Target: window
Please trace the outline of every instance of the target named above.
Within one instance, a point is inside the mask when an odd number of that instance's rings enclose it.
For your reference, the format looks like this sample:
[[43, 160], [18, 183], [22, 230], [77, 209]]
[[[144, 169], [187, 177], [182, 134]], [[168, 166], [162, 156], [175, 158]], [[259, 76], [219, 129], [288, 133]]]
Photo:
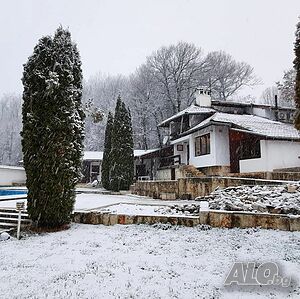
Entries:
[[245, 140], [241, 142], [238, 148], [239, 154], [241, 160], [248, 159], [259, 158], [261, 157], [260, 144], [260, 140], [256, 139], [257, 140]]
[[195, 156], [199, 156], [203, 155], [210, 154], [210, 135], [209, 133], [204, 135], [196, 137], [195, 140]]

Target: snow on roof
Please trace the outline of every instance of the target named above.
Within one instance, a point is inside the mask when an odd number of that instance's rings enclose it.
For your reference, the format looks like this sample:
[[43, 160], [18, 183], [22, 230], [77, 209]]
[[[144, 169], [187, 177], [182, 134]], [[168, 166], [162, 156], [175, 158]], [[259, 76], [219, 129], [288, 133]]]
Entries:
[[[103, 152], [101, 151], [84, 151], [83, 161], [84, 160], [103, 160]], [[138, 157], [143, 155], [148, 154], [157, 150], [159, 149], [150, 149], [148, 150], [134, 150], [134, 157]]]
[[208, 118], [196, 126], [184, 133], [190, 133], [205, 126], [209, 124], [217, 123], [230, 124], [236, 127], [247, 131], [254, 134], [272, 138], [277, 139], [289, 139], [300, 140], [300, 134], [298, 130], [293, 127], [293, 125], [282, 123], [283, 122], [273, 121], [262, 117], [251, 115], [243, 115], [224, 113], [217, 112], [212, 116]]
[[103, 152], [101, 151], [84, 151], [83, 161], [84, 160], [103, 160]]
[[215, 109], [207, 107], [202, 107], [192, 104], [192, 105], [174, 115], [160, 123], [158, 126], [163, 126], [167, 124], [171, 121], [185, 114], [189, 115], [194, 114], [199, 114], [214, 113], [215, 111]]
[[139, 157], [144, 155], [147, 154], [154, 152], [160, 149], [149, 149], [147, 150], [134, 150], [134, 157]]

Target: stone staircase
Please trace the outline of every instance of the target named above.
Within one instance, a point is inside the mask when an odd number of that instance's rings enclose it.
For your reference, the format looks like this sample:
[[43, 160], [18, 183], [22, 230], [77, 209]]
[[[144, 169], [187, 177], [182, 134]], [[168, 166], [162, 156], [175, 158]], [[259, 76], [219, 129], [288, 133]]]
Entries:
[[[13, 230], [17, 228], [18, 216], [18, 211], [14, 209], [4, 208], [0, 208], [0, 233], [1, 233], [5, 231], [9, 231]], [[29, 225], [31, 222], [31, 221], [28, 217], [28, 213], [23, 211], [21, 215], [21, 226]]]
[[184, 177], [201, 177], [205, 176], [204, 173], [203, 173], [196, 168], [195, 166], [191, 165], [184, 165], [180, 167], [180, 171], [181, 171]]

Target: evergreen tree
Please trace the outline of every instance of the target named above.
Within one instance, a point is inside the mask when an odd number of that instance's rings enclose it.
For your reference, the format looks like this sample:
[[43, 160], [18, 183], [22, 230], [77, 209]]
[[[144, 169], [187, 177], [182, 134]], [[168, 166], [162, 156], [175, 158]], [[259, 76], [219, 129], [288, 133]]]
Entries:
[[294, 46], [295, 58], [294, 63], [294, 67], [296, 71], [296, 75], [295, 94], [295, 99], [297, 110], [295, 118], [295, 126], [299, 131], [300, 129], [300, 20], [297, 25], [296, 36], [296, 40]]
[[118, 97], [115, 111], [115, 115], [112, 133], [111, 150], [111, 183], [110, 188], [114, 191], [124, 190], [128, 190], [131, 184], [132, 184], [134, 167], [133, 144], [132, 127], [130, 114], [125, 105], [122, 101], [120, 97]]
[[133, 131], [132, 127], [131, 114], [129, 108], [127, 110], [124, 103], [123, 104], [123, 109], [125, 116], [124, 122], [124, 126], [126, 129], [124, 136], [124, 145], [123, 149], [124, 165], [124, 184], [123, 189], [128, 190], [130, 186], [133, 182], [134, 172], [134, 150]]
[[75, 186], [80, 177], [84, 124], [84, 112], [81, 105], [82, 89], [82, 74], [80, 57], [76, 45], [72, 42], [70, 32], [60, 27], [55, 33], [54, 37], [47, 36], [40, 39], [33, 52], [24, 66], [24, 70], [22, 82], [24, 86], [23, 99], [23, 115], [22, 148], [27, 179], [28, 197], [28, 213], [35, 224], [40, 227], [58, 227], [69, 222], [75, 199]]
[[105, 137], [104, 150], [103, 157], [101, 174], [101, 178], [102, 186], [106, 189], [110, 189], [110, 168], [111, 162], [110, 164], [111, 145], [111, 141], [113, 125], [113, 116], [111, 112], [109, 112], [107, 122], [105, 133]]

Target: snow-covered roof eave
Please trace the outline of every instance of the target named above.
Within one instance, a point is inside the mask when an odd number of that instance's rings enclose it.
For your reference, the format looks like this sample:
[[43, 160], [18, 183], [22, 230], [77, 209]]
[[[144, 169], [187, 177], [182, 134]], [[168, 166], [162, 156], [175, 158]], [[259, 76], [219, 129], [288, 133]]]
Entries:
[[165, 127], [170, 124], [169, 123], [178, 119], [185, 115], [189, 115], [206, 114], [212, 114], [216, 112], [216, 110], [212, 108], [208, 107], [203, 107], [195, 105], [192, 105], [183, 110], [170, 117], [158, 124], [158, 127]]
[[240, 128], [237, 127], [237, 128], [231, 126], [231, 130], [244, 133], [248, 133], [249, 134], [263, 137], [269, 140], [274, 140], [291, 141], [296, 141], [300, 142], [300, 136], [299, 138], [295, 137], [291, 137], [277, 136], [271, 136], [264, 134], [263, 134]]
[[201, 126], [200, 127], [201, 123], [193, 128], [181, 134], [180, 134], [178, 138], [181, 138], [188, 135], [205, 128], [211, 125], [219, 125], [226, 126], [232, 129], [233, 130], [242, 132], [247, 133], [249, 134], [263, 137], [269, 140], [273, 140], [292, 141], [296, 141], [300, 142], [300, 136], [298, 137], [284, 136], [273, 136], [266, 134], [261, 133], [252, 131], [245, 128], [236, 124], [228, 122], [224, 122], [212, 120], [208, 120], [210, 121], [206, 123]]

